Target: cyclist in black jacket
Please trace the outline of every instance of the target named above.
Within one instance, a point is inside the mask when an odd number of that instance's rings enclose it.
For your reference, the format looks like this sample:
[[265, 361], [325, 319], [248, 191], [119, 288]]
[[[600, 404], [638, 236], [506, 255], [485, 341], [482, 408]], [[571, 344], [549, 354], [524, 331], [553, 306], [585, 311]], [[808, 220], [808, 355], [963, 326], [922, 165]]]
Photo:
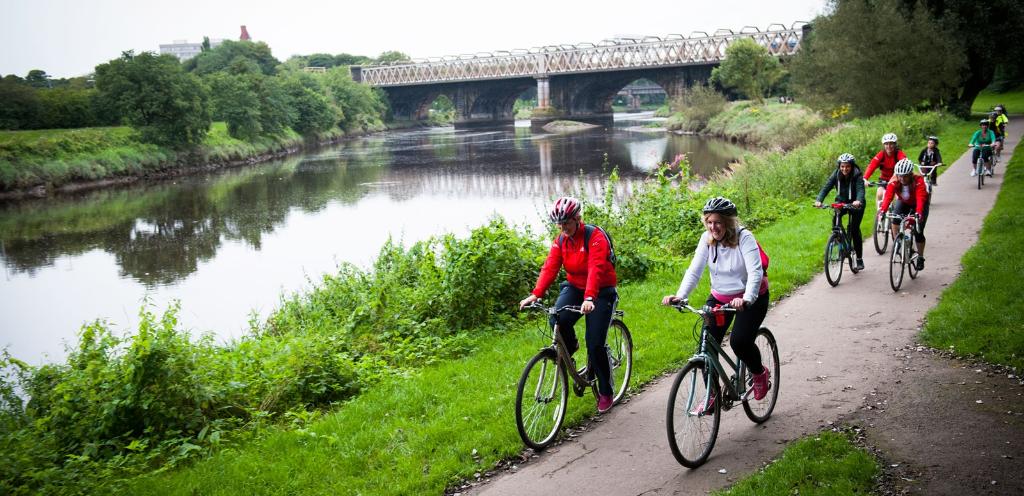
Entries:
[[[942, 163], [942, 158], [938, 147], [939, 139], [937, 136], [929, 136], [927, 140], [927, 146], [920, 152], [918, 162], [920, 166], [930, 167]], [[930, 174], [931, 183], [933, 186], [937, 184], [937, 169], [933, 168]]]
[[865, 201], [865, 192], [862, 172], [855, 162], [855, 158], [850, 153], [844, 153], [837, 160], [837, 167], [818, 194], [815, 203], [815, 207], [820, 207], [825, 197], [833, 187], [838, 191], [834, 201], [851, 204], [855, 209], [847, 211], [850, 216], [849, 232], [852, 238], [856, 254], [856, 262], [858, 270], [862, 270], [864, 266], [863, 259], [863, 242], [860, 225], [864, 214], [863, 206]]

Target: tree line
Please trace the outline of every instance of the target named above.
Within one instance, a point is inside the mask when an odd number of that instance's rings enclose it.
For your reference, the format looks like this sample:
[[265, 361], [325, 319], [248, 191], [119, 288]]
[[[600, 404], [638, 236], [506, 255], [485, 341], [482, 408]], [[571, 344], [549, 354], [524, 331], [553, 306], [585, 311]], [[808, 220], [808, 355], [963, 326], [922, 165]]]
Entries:
[[[209, 130], [212, 121], [225, 121], [231, 137], [246, 139], [282, 133], [289, 128], [306, 137], [338, 128], [348, 131], [373, 127], [386, 118], [389, 111], [386, 98], [378, 91], [352, 81], [347, 65], [408, 60], [408, 56], [399, 52], [386, 52], [376, 59], [348, 54], [295, 56], [282, 63], [272, 55], [270, 47], [263, 42], [225, 41], [214, 49], [205, 45], [202, 53], [182, 63], [176, 57], [145, 52], [137, 54], [128, 50], [117, 58], [97, 66], [92, 76], [67, 79], [52, 79], [42, 70], [32, 70], [23, 78], [12, 74], [0, 79], [0, 129], [39, 129], [126, 125], [136, 129], [142, 141], [173, 147], [185, 147], [201, 143]], [[324, 73], [307, 73], [303, 69], [308, 66], [323, 67]]]

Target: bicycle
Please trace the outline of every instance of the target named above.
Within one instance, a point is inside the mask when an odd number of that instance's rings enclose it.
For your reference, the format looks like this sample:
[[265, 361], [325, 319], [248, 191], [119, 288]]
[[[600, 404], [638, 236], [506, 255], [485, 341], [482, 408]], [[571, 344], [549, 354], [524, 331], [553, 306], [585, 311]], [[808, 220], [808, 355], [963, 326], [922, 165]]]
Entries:
[[836, 202], [829, 205], [822, 205], [819, 209], [831, 208], [833, 213], [832, 226], [832, 233], [827, 242], [824, 257], [824, 266], [826, 278], [830, 286], [834, 287], [838, 285], [842, 276], [844, 259], [849, 262], [851, 272], [855, 274], [859, 272], [854, 260], [855, 252], [852, 239], [848, 231], [850, 220], [847, 216], [847, 224], [845, 228], [841, 222], [843, 213], [852, 210], [860, 210], [847, 203]]
[[[552, 344], [541, 350], [528, 361], [518, 382], [515, 405], [516, 424], [520, 436], [526, 445], [535, 450], [543, 450], [555, 440], [565, 416], [568, 398], [568, 378], [572, 378], [572, 388], [575, 395], [581, 398], [588, 387], [597, 396], [597, 379], [590, 374], [587, 366], [577, 369], [575, 362], [568, 350], [556, 323], [552, 328]], [[623, 320], [624, 312], [614, 308], [606, 342], [606, 350], [610, 364], [613, 399], [613, 404], [618, 404], [626, 393], [631, 375], [633, 363], [631, 336]], [[546, 312], [550, 316], [566, 310], [582, 313], [579, 306], [569, 305], [558, 308], [545, 306], [539, 302], [534, 302], [524, 308]]]
[[[875, 218], [873, 229], [873, 241], [876, 252], [880, 255], [885, 254], [889, 242], [890, 234], [889, 227], [882, 216], [879, 213]], [[887, 187], [888, 181], [878, 180], [880, 181], [868, 181], [866, 186]], [[880, 202], [876, 201], [876, 207], [878, 207]]]
[[[699, 310], [689, 306], [685, 299], [670, 305], [681, 312], [688, 311], [703, 317], [694, 323], [694, 336], [697, 340], [697, 352], [677, 374], [670, 391], [666, 415], [666, 422], [669, 445], [676, 460], [684, 466], [693, 469], [705, 463], [714, 447], [720, 424], [721, 411], [730, 409], [740, 401], [748, 418], [759, 425], [768, 420], [776, 404], [779, 389], [780, 367], [777, 343], [769, 329], [761, 327], [755, 337], [755, 343], [760, 351], [764, 365], [771, 373], [770, 389], [762, 400], [753, 399], [752, 378], [741, 359], [734, 361], [710, 335], [709, 326], [711, 319], [724, 319], [724, 312], [736, 312], [730, 306], [703, 307]], [[717, 358], [722, 356], [734, 373], [730, 377]], [[720, 393], [719, 377], [724, 378], [725, 394]], [[701, 327], [699, 338], [696, 330]]]
[[[985, 167], [984, 149], [993, 147], [989, 144], [979, 144], [982, 151], [979, 153], [974, 165], [974, 170], [977, 181], [977, 187], [980, 191], [984, 183]], [[990, 150], [988, 161], [994, 170], [993, 156]], [[969, 145], [969, 147], [973, 147], [976, 145]]]
[[890, 284], [894, 292], [898, 292], [903, 280], [904, 267], [911, 278], [915, 279], [918, 273], [916, 266], [918, 255], [914, 238], [914, 233], [917, 228], [917, 217], [912, 215], [901, 215], [889, 213], [886, 218], [898, 221], [900, 226], [899, 231], [895, 239], [890, 262]]
[[931, 174], [938, 168], [944, 164], [938, 163], [930, 166], [926, 166], [919, 163], [917, 167], [919, 172], [923, 177], [925, 181], [926, 186], [926, 190], [929, 195], [929, 198], [932, 193], [933, 185]]

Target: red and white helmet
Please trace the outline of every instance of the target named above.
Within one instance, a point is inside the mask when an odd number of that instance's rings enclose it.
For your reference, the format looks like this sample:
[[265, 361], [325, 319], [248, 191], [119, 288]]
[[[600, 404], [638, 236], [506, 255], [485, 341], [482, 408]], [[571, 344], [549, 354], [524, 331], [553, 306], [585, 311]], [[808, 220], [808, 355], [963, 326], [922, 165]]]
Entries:
[[562, 197], [556, 200], [549, 214], [549, 218], [552, 223], [562, 223], [575, 218], [580, 215], [582, 206], [580, 201], [572, 197]]

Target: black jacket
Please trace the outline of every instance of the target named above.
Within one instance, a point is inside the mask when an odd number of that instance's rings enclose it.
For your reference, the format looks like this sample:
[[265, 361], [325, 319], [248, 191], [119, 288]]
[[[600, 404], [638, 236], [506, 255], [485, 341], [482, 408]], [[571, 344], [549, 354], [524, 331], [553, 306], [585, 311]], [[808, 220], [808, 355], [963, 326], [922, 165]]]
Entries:
[[918, 163], [925, 166], [930, 166], [934, 165], [938, 163], [942, 163], [942, 159], [941, 154], [937, 146], [933, 151], [934, 152], [930, 162], [926, 161], [928, 150], [926, 146], [920, 153], [919, 156]]
[[818, 194], [817, 201], [822, 202], [829, 191], [835, 188], [837, 189], [836, 202], [851, 203], [855, 201], [865, 202], [865, 193], [863, 181], [863, 174], [859, 167], [854, 166], [848, 179], [841, 176], [838, 166], [834, 171]]

